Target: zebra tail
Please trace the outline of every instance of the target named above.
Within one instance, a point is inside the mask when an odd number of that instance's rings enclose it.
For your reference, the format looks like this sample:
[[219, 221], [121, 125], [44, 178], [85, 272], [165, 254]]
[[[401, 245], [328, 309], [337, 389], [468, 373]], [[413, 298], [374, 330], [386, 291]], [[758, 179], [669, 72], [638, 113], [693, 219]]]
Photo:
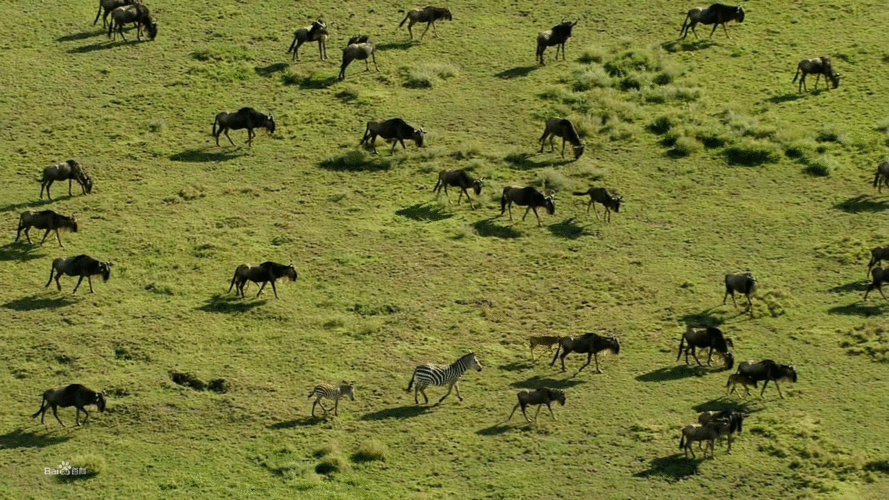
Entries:
[[414, 372], [407, 388], [406, 388], [405, 392], [409, 392], [413, 386], [415, 378], [416, 373], [416, 369], [415, 372]]

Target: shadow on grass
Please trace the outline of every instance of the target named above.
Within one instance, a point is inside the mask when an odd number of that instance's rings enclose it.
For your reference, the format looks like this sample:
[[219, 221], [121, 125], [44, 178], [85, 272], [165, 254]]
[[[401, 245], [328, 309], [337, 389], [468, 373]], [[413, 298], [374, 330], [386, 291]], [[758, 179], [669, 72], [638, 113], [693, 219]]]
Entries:
[[66, 42], [82, 40], [107, 33], [108, 32], [104, 30], [93, 32], [83, 32], [75, 34], [67, 35], [60, 37], [55, 40], [57, 42]]
[[636, 379], [643, 382], [662, 382], [676, 380], [694, 376], [699, 378], [710, 372], [702, 367], [680, 365], [666, 367], [662, 367], [645, 374], [637, 376]]
[[506, 239], [512, 239], [520, 237], [521, 233], [511, 227], [503, 226], [495, 224], [492, 219], [486, 219], [472, 224], [472, 226], [478, 235], [484, 237], [494, 237]]
[[314, 90], [327, 89], [339, 81], [338, 76], [323, 76], [316, 74], [312, 74], [311, 76], [303, 78], [291, 75], [285, 75], [282, 81], [285, 85], [295, 85], [304, 90]]
[[833, 207], [849, 213], [871, 212], [872, 213], [881, 212], [889, 209], [889, 201], [880, 200], [878, 201], [867, 195], [859, 195], [837, 204]]
[[686, 52], [707, 49], [717, 44], [709, 39], [697, 39], [693, 41], [685, 40], [679, 39], [681, 40], [674, 40], [665, 42], [661, 44], [661, 47], [668, 52], [673, 52], [682, 51]]
[[511, 383], [510, 386], [519, 389], [535, 389], [540, 388], [565, 389], [573, 387], [577, 385], [587, 383], [582, 380], [565, 379], [561, 380], [545, 377], [541, 377], [536, 375], [523, 381], [515, 382]]
[[396, 42], [377, 45], [377, 49], [384, 51], [389, 50], [405, 50], [410, 48], [419, 43], [411, 40], [403, 42]]
[[829, 292], [847, 294], [851, 292], [858, 292], [862, 293], [866, 290], [867, 286], [870, 282], [869, 280], [864, 280], [860, 281], [857, 281], [846, 284], [833, 287], [828, 290]]
[[409, 207], [403, 208], [394, 212], [398, 215], [420, 222], [435, 222], [451, 218], [453, 214], [448, 213], [441, 207], [436, 204], [426, 203], [419, 203]]
[[585, 226], [577, 225], [575, 216], [564, 221], [550, 225], [546, 228], [554, 235], [562, 238], [571, 239], [576, 239], [586, 235], [591, 237], [593, 233], [587, 232]]
[[634, 477], [644, 478], [657, 477], [669, 480], [676, 481], [698, 474], [700, 465], [704, 459], [688, 459], [680, 454], [667, 457], [657, 458], [650, 461], [649, 465], [649, 469], [634, 474]]
[[40, 245], [29, 245], [23, 235], [20, 242], [7, 244], [0, 248], [0, 261], [27, 261], [44, 257], [44, 255], [36, 252], [31, 252]]
[[310, 416], [305, 418], [290, 420], [291, 421], [278, 422], [274, 424], [267, 426], [268, 429], [277, 430], [288, 429], [301, 426], [308, 426], [316, 424], [319, 420]]
[[242, 313], [247, 312], [257, 307], [267, 303], [266, 299], [259, 300], [243, 299], [236, 295], [226, 295], [217, 294], [208, 299], [204, 305], [196, 308], [197, 310], [214, 313]]
[[425, 413], [431, 410], [433, 406], [426, 406], [411, 405], [407, 406], [386, 409], [362, 415], [359, 420], [365, 421], [372, 420], [403, 419], [416, 417]]
[[[210, 151], [206, 148], [195, 148], [173, 154], [168, 158], [172, 161], [181, 162], [218, 162], [231, 160], [243, 156], [244, 152], [217, 151]], [[215, 146], [211, 146], [213, 149], [218, 148]], [[223, 140], [227, 141], [223, 136]]]
[[70, 436], [50, 436], [39, 434], [29, 431], [23, 431], [19, 429], [0, 436], [0, 449], [7, 450], [21, 448], [41, 448], [62, 443], [69, 440]]
[[494, 75], [495, 76], [502, 79], [511, 79], [521, 77], [526, 77], [532, 72], [539, 68], [536, 64], [531, 66], [517, 67], [499, 72]]
[[[723, 411], [728, 410], [740, 412], [746, 416], [761, 411], [763, 407], [757, 393], [756, 399], [740, 400], [732, 399], [728, 397], [722, 397], [699, 404], [692, 407], [695, 412], [714, 411]], [[759, 390], [751, 390], [751, 394], [756, 394]], [[736, 390], [743, 391], [743, 387], [739, 386]]]
[[104, 41], [99, 43], [83, 46], [73, 48], [68, 50], [67, 52], [73, 54], [80, 54], [89, 53], [97, 51], [109, 49], [120, 46], [129, 44], [128, 42], [122, 41], [116, 42], [112, 42]]
[[678, 319], [689, 327], [719, 327], [724, 323], [724, 319], [716, 317], [714, 313], [716, 307], [711, 308], [698, 313], [686, 314]]
[[46, 298], [45, 296], [35, 295], [34, 296], [21, 298], [5, 303], [2, 307], [18, 311], [30, 311], [46, 309], [54, 309], [71, 305], [75, 302], [72, 297], [66, 296], [51, 298]]
[[523, 361], [519, 362], [513, 362], [497, 367], [501, 370], [508, 371], [521, 371], [529, 369], [533, 367], [533, 363], [529, 361]]
[[262, 77], [269, 77], [277, 73], [282, 71], [289, 66], [285, 63], [278, 63], [263, 67], [255, 67], [254, 70], [256, 74]]
[[19, 210], [25, 208], [31, 209], [36, 208], [58, 201], [69, 198], [73, 198], [73, 195], [62, 195], [64, 196], [59, 196], [54, 200], [45, 199], [26, 202], [23, 203], [11, 204], [4, 207], [0, 208], [0, 212], [13, 211]]
[[497, 424], [492, 426], [476, 431], [476, 434], [484, 436], [494, 436], [502, 434], [512, 429], [513, 426], [502, 424]]
[[558, 157], [560, 158], [556, 160], [542, 161], [531, 159], [541, 154], [536, 152], [534, 153], [511, 153], [505, 156], [504, 161], [510, 164], [514, 167], [524, 169], [530, 169], [548, 167], [555, 167], [574, 162], [576, 160]]
[[369, 158], [363, 152], [356, 150], [339, 156], [326, 158], [319, 163], [319, 167], [326, 170], [335, 171], [364, 172], [371, 172], [387, 170], [391, 168], [391, 161], [377, 158]]
[[839, 306], [828, 309], [828, 314], [837, 315], [862, 316], [867, 317], [881, 315], [887, 311], [884, 305], [869, 305], [863, 302], [857, 302], [855, 303], [843, 306]]
[[776, 104], [781, 104], [787, 102], [792, 102], [797, 100], [803, 97], [803, 94], [796, 92], [798, 93], [788, 93], [783, 95], [770, 97], [771, 98], [765, 99], [769, 102]]

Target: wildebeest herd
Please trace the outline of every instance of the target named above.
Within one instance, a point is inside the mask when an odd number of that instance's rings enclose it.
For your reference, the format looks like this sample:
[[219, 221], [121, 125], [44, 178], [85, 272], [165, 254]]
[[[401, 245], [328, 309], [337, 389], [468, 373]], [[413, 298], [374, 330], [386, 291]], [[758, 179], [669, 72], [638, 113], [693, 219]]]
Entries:
[[[621, 345], [618, 337], [587, 333], [578, 337], [556, 336], [530, 337], [531, 354], [537, 346], [557, 347], [549, 367], [561, 360], [561, 370], [566, 372], [565, 359], [572, 352], [589, 356], [578, 372], [593, 363], [600, 374], [599, 353], [621, 354]], [[441, 404], [453, 390], [462, 402], [458, 383], [469, 370], [483, 371], [477, 354], [470, 352], [448, 365], [430, 364], [416, 366], [406, 390], [414, 389], [415, 404], [421, 393], [428, 404], [425, 389], [430, 386], [448, 386], [447, 392], [435, 404]], [[738, 412], [702, 412], [698, 424], [681, 429], [680, 448], [694, 455], [691, 442], [707, 442], [712, 457], [715, 440], [726, 436], [730, 453], [734, 434], [741, 432], [745, 415]], [[700, 367], [696, 349], [708, 349], [707, 365], [711, 366], [714, 349], [729, 371], [735, 366], [734, 343], [717, 327], [694, 325], [682, 335], [676, 362], [684, 355], [688, 366], [690, 354]], [[123, 25], [135, 23], [139, 40], [144, 28], [152, 41], [157, 37], [157, 23], [140, 0], [101, 0], [94, 25], [104, 10], [103, 27], [109, 14], [108, 36], [118, 33], [124, 38]], [[757, 362], [741, 362], [726, 384], [727, 393], [733, 393], [739, 383], [749, 395], [749, 387], [762, 382], [761, 398], [769, 381], [775, 384], [780, 397], [784, 398], [778, 382], [797, 382], [796, 368], [767, 359]], [[242, 264], [236, 267], [228, 289], [245, 298], [245, 289], [251, 281], [259, 285], [258, 298], [269, 282], [277, 299], [276, 280], [298, 280], [296, 267], [268, 261], [258, 265]], [[246, 129], [250, 148], [260, 127], [273, 134], [277, 127], [273, 116], [246, 106], [235, 112], [221, 112], [216, 115], [211, 130], [218, 147], [221, 133], [234, 145], [228, 131]], [[61, 425], [56, 408], [76, 406], [76, 424], [82, 410], [88, 420], [85, 406], [96, 405], [101, 413], [106, 407], [106, 395], [75, 383], [66, 387], [45, 392], [38, 413], [42, 422], [49, 407]], [[390, 153], [408, 140], [423, 148], [426, 131], [398, 118], [367, 122], [360, 143], [376, 153], [376, 137], [392, 143]], [[59, 291], [61, 275], [79, 277], [72, 293], [76, 292], [85, 277], [93, 293], [92, 275], [109, 280], [112, 264], [84, 255], [53, 259], [47, 287], [55, 280]], [[63, 248], [60, 231], [78, 232], [77, 218], [46, 210], [21, 213], [15, 242], [23, 232], [30, 245], [29, 228], [45, 230], [41, 245], [52, 231]], [[540, 227], [539, 207], [551, 215], [555, 213], [555, 195], [540, 193], [536, 188], [507, 186], [502, 189], [500, 215], [511, 214], [512, 204], [526, 208], [522, 221], [532, 210]], [[727, 37], [726, 22], [744, 22], [744, 8], [715, 4], [709, 7], [689, 10], [680, 32], [683, 38], [699, 24], [714, 25], [710, 37], [721, 24]], [[49, 201], [52, 182], [69, 180], [69, 196], [76, 180], [85, 196], [93, 191], [93, 181], [78, 162], [70, 160], [44, 168], [39, 198], [45, 190]], [[553, 153], [555, 137], [562, 138], [562, 157], [567, 143], [572, 145], [574, 160], [579, 160], [586, 149], [572, 121], [556, 117], [546, 121], [538, 152], [543, 153], [547, 138]], [[444, 192], [450, 203], [448, 187], [460, 188], [457, 205], [465, 194], [471, 208], [475, 208], [469, 191], [478, 197], [485, 183], [463, 170], [441, 170], [432, 192]], [[322, 18], [296, 30], [289, 51], [297, 62], [302, 44], [318, 42], [320, 59], [327, 59], [328, 24]], [[566, 404], [566, 391], [544, 387], [517, 393], [518, 401], [507, 421], [519, 407], [529, 423], [525, 407], [546, 405], [554, 419], [551, 403]], [[565, 45], [578, 21], [564, 21], [537, 36], [536, 61], [543, 66], [545, 49], [554, 45], [565, 61]], [[377, 45], [370, 36], [360, 35], [347, 40], [338, 77], [344, 80], [346, 68], [355, 60], [373, 61], [376, 68]], [[325, 416], [330, 410], [321, 401], [333, 400], [333, 415], [337, 416], [339, 399], [355, 399], [355, 381], [336, 385], [318, 384], [308, 396], [315, 399], [311, 413], [320, 405]], [[747, 298], [746, 311], [753, 317], [753, 298], [758, 284], [751, 272], [724, 275], [724, 305], [730, 295], [736, 308], [735, 291]], [[804, 90], [806, 74], [816, 74], [815, 89], [822, 74], [837, 89], [840, 79], [828, 56], [800, 60], [794, 82], [799, 78], [799, 91]], [[436, 20], [454, 20], [450, 9], [432, 6], [410, 10], [398, 26], [406, 24], [411, 39], [413, 24], [427, 23], [421, 39], [431, 27], [436, 37]], [[605, 206], [604, 219], [610, 225], [612, 213], [620, 213], [623, 197], [614, 195], [607, 188], [591, 186], [588, 190], [572, 194], [590, 197], [587, 207], [599, 219], [596, 203]], [[889, 257], [889, 247], [874, 248], [867, 272], [873, 279], [863, 298], [875, 287], [882, 295], [881, 284], [889, 279], [889, 269], [874, 267]], [[873, 187], [889, 186], [889, 160], [878, 167]]]

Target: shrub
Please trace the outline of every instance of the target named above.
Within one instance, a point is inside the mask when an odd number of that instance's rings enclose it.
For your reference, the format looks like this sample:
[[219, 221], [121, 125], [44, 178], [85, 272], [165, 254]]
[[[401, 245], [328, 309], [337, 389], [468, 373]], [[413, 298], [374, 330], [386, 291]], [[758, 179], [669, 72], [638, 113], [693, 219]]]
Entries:
[[674, 125], [673, 119], [670, 116], [664, 115], [655, 119], [648, 127], [651, 132], [658, 135], [662, 135], [667, 133]]
[[833, 125], [823, 125], [816, 131], [815, 138], [816, 142], [834, 142], [844, 144], [848, 141], [844, 134], [843, 134]]
[[91, 478], [106, 471], [107, 464], [104, 458], [98, 455], [90, 454], [76, 456], [67, 464], [74, 470], [84, 469], [85, 474], [79, 474], [60, 475], [59, 479], [63, 481], [68, 481]]
[[762, 141], [748, 139], [726, 148], [725, 153], [728, 161], [730, 165], [755, 166], [777, 161], [780, 156], [777, 146], [774, 144]]

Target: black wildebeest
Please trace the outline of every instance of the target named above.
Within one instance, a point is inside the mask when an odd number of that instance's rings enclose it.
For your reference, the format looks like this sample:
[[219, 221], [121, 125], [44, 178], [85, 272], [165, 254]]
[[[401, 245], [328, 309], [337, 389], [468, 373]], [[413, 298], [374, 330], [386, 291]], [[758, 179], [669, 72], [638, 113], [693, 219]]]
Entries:
[[273, 116], [264, 114], [257, 111], [250, 107], [245, 107], [235, 112], [222, 112], [216, 115], [213, 125], [212, 133], [216, 140], [217, 147], [219, 144], [219, 135], [224, 133], [233, 146], [235, 146], [228, 133], [229, 130], [234, 130], [247, 129], [248, 133], [248, 137], [247, 144], [252, 148], [252, 142], [256, 135], [253, 129], [260, 128], [265, 128], [271, 133], [275, 133], [276, 125]]
[[758, 284], [756, 278], [749, 272], [739, 274], [731, 274], [725, 275], [725, 287], [726, 289], [723, 304], [724, 305], [730, 294], [733, 300], [733, 304], [737, 307], [734, 294], [736, 291], [742, 293], [746, 296], [748, 303], [745, 312], [749, 311], [750, 315], [753, 316], [752, 301], [751, 296], [755, 293]]
[[[881, 193], [884, 184], [889, 188], [889, 159], [885, 160], [878, 166], [874, 180], [873, 186], [878, 188], [878, 192]], [[880, 181], [884, 181], [881, 183]]]
[[307, 42], [313, 42], [317, 41], [319, 46], [320, 60], [327, 60], [326, 43], [329, 35], [326, 22], [322, 19], [318, 19], [308, 26], [302, 27], [296, 30], [294, 34], [294, 39], [287, 53], [293, 52], [293, 60], [299, 61], [298, 51], [301, 45]]
[[[141, 0], [100, 0], [97, 15], [94, 21], [95, 26], [101, 14], [103, 21], [103, 28], [107, 27], [107, 17], [113, 10], [119, 7], [133, 4]], [[102, 14], [104, 8], [104, 16]]]
[[556, 53], [555, 60], [558, 60], [559, 48], [561, 48], [563, 59], [565, 61], [565, 43], [572, 35], [572, 29], [578, 22], [563, 21], [563, 22], [549, 30], [543, 32], [538, 35], [537, 40], [536, 59], [541, 65], [545, 65], [544, 58], [544, 53], [547, 47], [556, 46]]
[[564, 390], [544, 388], [539, 388], [533, 391], [524, 390], [517, 392], [518, 400], [518, 404], [514, 407], [507, 420], [510, 421], [516, 410], [520, 407], [523, 415], [529, 423], [533, 421], [526, 415], [526, 407], [530, 405], [537, 405], [537, 410], [534, 419], [536, 419], [543, 404], [545, 404], [549, 410], [554, 420], [556, 418], [551, 408], [551, 402], [559, 402], [563, 407], [565, 404], [565, 395]]
[[[822, 75], [833, 84], [833, 88], [837, 88], [840, 83], [840, 74], [833, 70], [831, 63], [830, 58], [826, 56], [821, 57], [801, 60], [798, 64], [798, 69], [792, 82], [796, 82], [802, 73], [802, 75], [799, 81], [798, 88], [798, 93], [808, 89], [805, 83], [806, 76], [811, 73], [816, 75], [816, 83], [814, 89], [817, 90], [818, 83]], [[830, 86], [827, 86], [828, 90], [830, 90]]]
[[43, 193], [45, 188], [48, 199], [52, 200], [50, 193], [50, 188], [54, 181], [58, 181], [69, 180], [69, 196], [72, 195], [71, 191], [72, 181], [77, 181], [81, 187], [83, 194], [87, 194], [91, 193], [93, 185], [92, 180], [86, 173], [80, 164], [74, 160], [68, 160], [65, 162], [59, 163], [48, 166], [43, 171], [43, 175], [40, 180], [41, 184], [40, 199], [43, 199]]
[[554, 215], [555, 209], [554, 196], [545, 196], [539, 192], [533, 186], [524, 187], [504, 187], [501, 199], [501, 217], [508, 208], [510, 220], [512, 222], [511, 205], [514, 203], [520, 206], [528, 206], [522, 220], [524, 221], [529, 211], [532, 210], [537, 218], [539, 227], [542, 226], [536, 207], [544, 207], [550, 215]]
[[465, 193], [472, 209], [474, 209], [471, 199], [467, 190], [472, 188], [477, 196], [481, 193], [483, 186], [483, 179], [473, 179], [470, 174], [463, 170], [444, 170], [439, 173], [438, 180], [433, 190], [434, 193], [439, 194], [443, 188], [450, 204], [450, 199], [448, 193], [448, 186], [458, 187], [462, 189], [458, 200], [459, 205]]
[[109, 29], [108, 36], [113, 39], [113, 31], [115, 27], [124, 41], [126, 40], [123, 30], [123, 25], [131, 23], [135, 23], [137, 27], [137, 39], [141, 41], [143, 26], [148, 33], [150, 40], [155, 40], [158, 30], [157, 23], [151, 16], [147, 6], [137, 2], [131, 4], [115, 8], [111, 13], [111, 21], [109, 24]]
[[539, 141], [541, 145], [539, 153], [543, 153], [546, 139], [550, 137], [551, 152], [554, 152], [554, 141], [555, 137], [559, 137], [563, 138], [562, 150], [561, 154], [564, 159], [565, 153], [565, 147], [566, 141], [571, 143], [573, 147], [573, 152], [576, 160], [585, 152], [585, 146], [581, 141], [572, 122], [570, 120], [559, 118], [552, 118], [546, 122], [545, 129]]
[[79, 414], [82, 410], [85, 415], [84, 423], [87, 423], [89, 415], [84, 407], [95, 404], [100, 412], [104, 412], [106, 405], [106, 395], [104, 391], [100, 392], [93, 391], [80, 384], [72, 384], [63, 388], [55, 389], [50, 389], [44, 392], [42, 399], [40, 409], [31, 417], [33, 418], [41, 414], [41, 423], [44, 425], [45, 413], [51, 406], [54, 416], [63, 427], [67, 426], [60, 420], [57, 411], [58, 407], [67, 408], [65, 407], [76, 406], [76, 425], [80, 426]]
[[889, 260], [889, 245], [882, 247], [876, 247], [871, 250], [871, 258], [869, 262], [867, 271], [866, 276], [871, 276], [871, 269], [882, 261], [885, 260]]
[[723, 358], [727, 369], [732, 369], [734, 362], [733, 354], [729, 351], [729, 347], [733, 347], [732, 340], [724, 337], [723, 333], [719, 328], [711, 327], [700, 327], [702, 328], [689, 327], [689, 329], [684, 333], [680, 342], [679, 349], [676, 361], [680, 359], [684, 349], [687, 366], [689, 365], [688, 356], [690, 352], [700, 367], [702, 364], [696, 356], [696, 348], [709, 348], [708, 363], [710, 367], [714, 348]]
[[689, 10], [680, 32], [681, 38], [686, 39], [689, 28], [698, 39], [695, 29], [696, 24], [714, 25], [710, 38], [721, 23], [723, 27], [726, 35], [730, 40], [731, 38], [727, 31], [725, 24], [731, 21], [743, 22], [745, 14], [742, 5], [732, 6], [721, 4], [714, 4], [706, 8], [696, 8]]
[[104, 281], [109, 280], [112, 264], [110, 261], [106, 262], [101, 262], [86, 255], [79, 255], [75, 257], [65, 258], [58, 258], [53, 261], [49, 280], [45, 286], [48, 287], [52, 281], [54, 274], [58, 290], [61, 291], [61, 286], [58, 279], [64, 274], [70, 276], [79, 276], [79, 279], [72, 293], [75, 294], [85, 276], [87, 278], [90, 288], [90, 292], [94, 294], [91, 278], [92, 275], [101, 275]]
[[243, 299], [245, 297], [244, 289], [250, 280], [258, 284], [262, 283], [260, 289], [256, 296], [259, 297], [267, 283], [271, 283], [276, 300], [278, 298], [275, 281], [281, 278], [288, 278], [292, 281], [298, 280], [298, 273], [292, 264], [288, 265], [268, 261], [255, 266], [248, 264], [243, 264], [237, 267], [234, 273], [228, 292], [231, 292], [232, 288], [236, 286], [236, 293], [239, 292]]
[[761, 391], [761, 399], [769, 381], [773, 381], [782, 400], [784, 397], [777, 382], [789, 381], [795, 383], [797, 382], [797, 373], [793, 365], [782, 365], [772, 360], [767, 359], [756, 363], [750, 362], [743, 362], [739, 364], [739, 368], [737, 373], [745, 376], [749, 379], [756, 382], [760, 381], [764, 381], [763, 387]]
[[885, 295], [882, 291], [882, 283], [889, 281], [889, 269], [885, 269], [881, 267], [876, 267], [871, 270], [872, 282], [867, 287], [863, 300], [866, 300], [869, 292], [875, 288], [880, 292], [881, 296], [886, 299]]
[[437, 33], [435, 26], [435, 21], [440, 20], [445, 20], [449, 21], [453, 20], [451, 11], [447, 8], [428, 6], [423, 8], [416, 8], [408, 12], [405, 17], [398, 26], [400, 29], [405, 23], [409, 21], [408, 28], [411, 40], [413, 38], [412, 31], [412, 26], [417, 23], [427, 22], [426, 29], [421, 36], [421, 41], [431, 26], [435, 37]]
[[[559, 345], [550, 366], [554, 365], [557, 358], [561, 358], [562, 372], [566, 371], [564, 359], [569, 353], [574, 352], [582, 354], [587, 352], [588, 356], [588, 361], [577, 370], [579, 372], [589, 365], [592, 359], [595, 358], [597, 372], [602, 373], [601, 369], [599, 368], [597, 354], [606, 350], [616, 354], [620, 354], [620, 344], [617, 336], [606, 337], [600, 336], [594, 333], [588, 333], [578, 338], [566, 337], [562, 337], [559, 341]], [[561, 356], [558, 355], [561, 350]]]
[[730, 410], [723, 410], [721, 411], [704, 411], [698, 415], [698, 421], [702, 426], [712, 422], [720, 422], [727, 423], [729, 427], [720, 426], [720, 432], [717, 439], [721, 440], [725, 436], [728, 441], [728, 446], [727, 453], [730, 454], [735, 433], [741, 434], [743, 430], [743, 422], [745, 415], [741, 412]]
[[367, 122], [366, 126], [366, 130], [362, 139], [358, 145], [369, 144], [374, 154], [378, 154], [374, 144], [378, 136], [387, 141], [392, 141], [392, 148], [389, 153], [394, 152], [395, 147], [399, 143], [406, 149], [404, 140], [412, 140], [416, 143], [418, 147], [424, 147], [424, 138], [425, 130], [422, 128], [416, 128], [406, 123], [402, 118], [395, 118], [379, 122]]
[[23, 230], [26, 236], [28, 243], [32, 244], [29, 235], [29, 231], [31, 227], [45, 230], [45, 234], [40, 244], [42, 245], [50, 232], [54, 231], [57, 237], [60, 247], [64, 248], [59, 235], [59, 230], [69, 230], [76, 233], [78, 229], [77, 221], [74, 215], [70, 216], [65, 216], [50, 210], [43, 211], [28, 211], [21, 214], [16, 238], [14, 242], [18, 241]]
[[353, 60], [365, 60], [366, 66], [366, 71], [369, 71], [369, 67], [368, 58], [374, 62], [376, 70], [379, 71], [375, 58], [376, 47], [375, 43], [371, 37], [359, 35], [350, 39], [348, 46], [342, 49], [343, 52], [341, 70], [338, 76], [339, 80], [344, 80], [346, 68], [350, 65]]
[[590, 200], [588, 204], [587, 213], [588, 214], [592, 205], [598, 221], [599, 219], [598, 213], [595, 207], [594, 203], [601, 203], [605, 208], [605, 218], [609, 224], [612, 211], [619, 213], [623, 197], [618, 197], [614, 196], [605, 188], [591, 186], [586, 192], [572, 192], [576, 196], [590, 196]]

